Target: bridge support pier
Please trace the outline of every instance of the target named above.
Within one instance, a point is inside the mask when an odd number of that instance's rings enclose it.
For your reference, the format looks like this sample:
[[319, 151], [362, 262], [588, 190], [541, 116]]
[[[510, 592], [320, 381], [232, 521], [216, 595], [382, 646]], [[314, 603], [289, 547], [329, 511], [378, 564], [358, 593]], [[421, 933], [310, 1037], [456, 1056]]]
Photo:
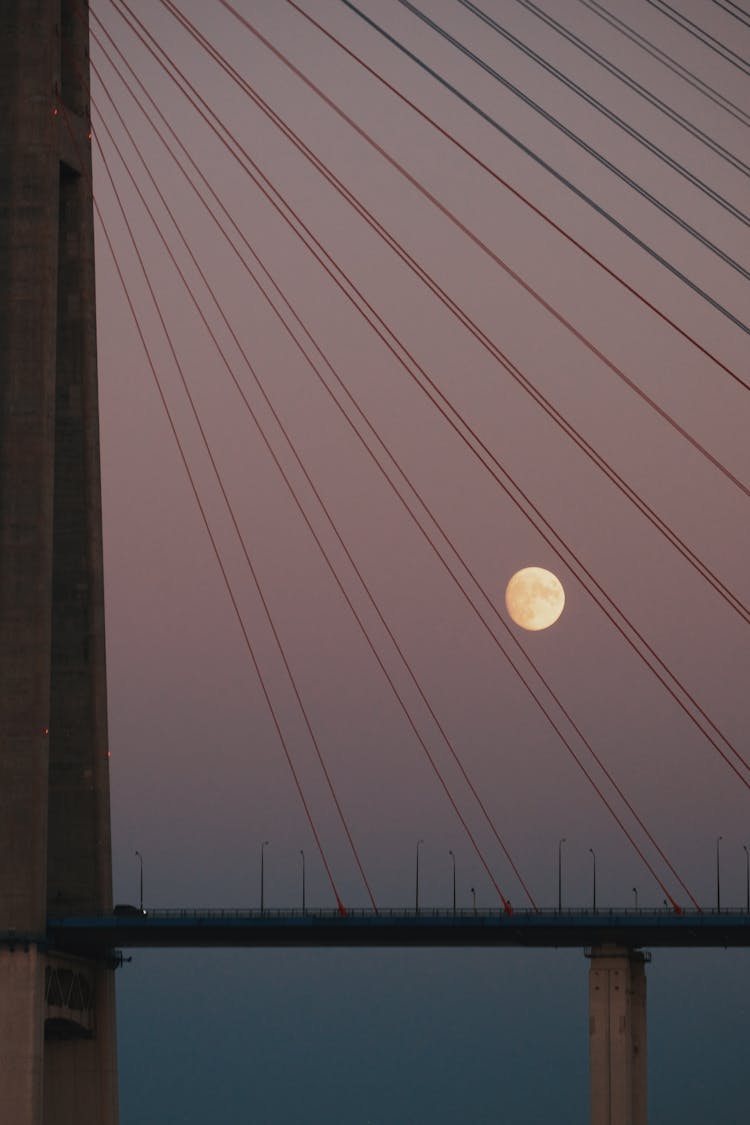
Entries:
[[590, 950], [589, 991], [590, 1125], [647, 1125], [646, 988], [645, 964], [649, 955], [631, 949], [610, 945], [595, 946]]
[[111, 1015], [114, 1010], [114, 970], [110, 964], [100, 964], [89, 959], [45, 952], [29, 940], [10, 941], [0, 949], [0, 1104], [3, 1120], [14, 1125], [117, 1125], [116, 1043]]

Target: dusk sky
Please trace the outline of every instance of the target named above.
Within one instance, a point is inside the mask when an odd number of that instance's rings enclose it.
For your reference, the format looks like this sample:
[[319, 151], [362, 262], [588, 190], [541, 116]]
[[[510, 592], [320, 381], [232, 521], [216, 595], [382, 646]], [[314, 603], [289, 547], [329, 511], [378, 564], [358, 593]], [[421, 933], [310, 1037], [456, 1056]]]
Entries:
[[[413, 4], [563, 126], [568, 136], [396, 0], [362, 0], [356, 6], [505, 130], [505, 135], [338, 0], [299, 0], [308, 13], [488, 167], [480, 167], [282, 0], [235, 0], [237, 11], [440, 204], [427, 198], [216, 0], [179, 0], [179, 9], [460, 309], [462, 324], [175, 20], [161, 0], [129, 0], [131, 9], [288, 204], [392, 333], [401, 364], [231, 156], [106, 0], [92, 14], [93, 132], [112, 173], [253, 568], [378, 906], [413, 906], [416, 840], [421, 839], [422, 903], [448, 907], [455, 852], [459, 905], [500, 906], [495, 889], [291, 496], [226, 367], [231, 368], [498, 885], [515, 906], [529, 903], [436, 724], [438, 719], [537, 904], [556, 905], [558, 841], [563, 837], [563, 901], [590, 905], [594, 848], [600, 906], [691, 901], [602, 769], [614, 780], [696, 901], [716, 905], [716, 838], [721, 836], [721, 905], [745, 907], [750, 772], [747, 735], [750, 433], [748, 180], [750, 16], [739, 4], [650, 0], [486, 0], [480, 9], [628, 126], [629, 134], [457, 0]], [[122, 1125], [246, 1121], [277, 1125], [336, 1120], [400, 1125], [462, 1121], [579, 1124], [588, 1114], [587, 964], [581, 952], [139, 951], [117, 976]], [[115, 902], [137, 902], [139, 849], [147, 907], [258, 907], [263, 840], [267, 906], [299, 906], [304, 849], [309, 906], [336, 902], [98, 220], [97, 279]], [[370, 904], [99, 153], [95, 152], [95, 194], [236, 602], [344, 904]], [[657, 952], [648, 971], [650, 1108], [655, 1124], [746, 1121], [750, 968], [747, 952]], [[120, 50], [235, 222], [226, 241], [116, 75]], [[565, 586], [566, 610], [550, 630], [524, 633], [506, 617], [503, 591], [513, 572], [530, 564], [553, 570]], [[698, 561], [692, 566], [497, 362], [498, 348]], [[330, 369], [284, 310], [319, 372], [303, 357], [239, 260], [251, 262], [250, 243], [331, 364]], [[507, 661], [492, 634], [517, 664], [652, 867], [650, 872]], [[129, 177], [131, 170], [227, 358], [219, 355]], [[670, 695], [591, 596], [650, 645]], [[435, 714], [431, 716], [344, 552], [344, 542]], [[662, 319], [523, 202], [523, 197], [657, 308]], [[459, 580], [453, 580], [365, 447], [370, 447]], [[648, 94], [657, 107], [560, 34], [565, 29]], [[116, 113], [120, 112], [196, 260], [186, 250]], [[426, 397], [415, 364], [430, 378], [467, 442]], [[577, 196], [508, 137], [508, 133], [576, 187]], [[601, 214], [605, 212], [672, 267], [673, 273]], [[492, 473], [528, 497], [514, 504]], [[328, 509], [341, 541], [322, 512], [301, 465]], [[558, 709], [546, 681], [602, 764]], [[269, 401], [301, 460], [290, 452]]]

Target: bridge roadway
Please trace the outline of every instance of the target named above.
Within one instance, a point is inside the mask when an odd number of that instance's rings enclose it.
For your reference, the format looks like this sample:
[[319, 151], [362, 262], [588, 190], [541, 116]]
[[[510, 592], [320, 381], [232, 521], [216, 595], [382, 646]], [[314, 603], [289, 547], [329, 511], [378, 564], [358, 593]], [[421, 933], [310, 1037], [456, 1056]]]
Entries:
[[[87, 954], [103, 953], [120, 948], [281, 947], [460, 947], [583, 948], [610, 944], [628, 948], [709, 948], [750, 947], [750, 914], [747, 910], [685, 911], [614, 908], [553, 910], [516, 910], [510, 915], [502, 910], [473, 909], [393, 908], [378, 910], [352, 909], [343, 914], [334, 909], [282, 909], [248, 910], [216, 909], [171, 909], [139, 911], [138, 907], [118, 907], [111, 915], [50, 918], [44, 944], [52, 948]], [[40, 939], [18, 935], [0, 935], [0, 943]]]

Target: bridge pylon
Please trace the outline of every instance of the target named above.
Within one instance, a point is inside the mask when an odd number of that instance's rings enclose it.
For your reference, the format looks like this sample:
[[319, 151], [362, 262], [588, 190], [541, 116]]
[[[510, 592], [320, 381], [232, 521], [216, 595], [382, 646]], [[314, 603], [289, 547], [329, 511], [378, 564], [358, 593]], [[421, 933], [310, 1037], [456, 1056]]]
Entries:
[[113, 964], [105, 959], [56, 954], [47, 947], [47, 917], [111, 911], [111, 870], [92, 199], [89, 106], [88, 12], [85, 0], [4, 0], [0, 8], [0, 1096], [3, 1119], [16, 1125], [117, 1125], [117, 1105]]

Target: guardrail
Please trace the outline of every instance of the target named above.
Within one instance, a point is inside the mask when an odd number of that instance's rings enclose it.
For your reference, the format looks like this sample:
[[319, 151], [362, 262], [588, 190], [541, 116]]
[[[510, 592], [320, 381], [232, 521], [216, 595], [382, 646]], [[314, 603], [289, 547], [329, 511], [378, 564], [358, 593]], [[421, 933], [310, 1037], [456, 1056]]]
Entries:
[[737, 909], [714, 911], [629, 908], [520, 910], [510, 914], [502, 909], [446, 908], [354, 908], [343, 913], [333, 908], [263, 908], [167, 908], [143, 910], [121, 904], [116, 912], [92, 917], [49, 918], [46, 939], [51, 948], [97, 955], [119, 948], [277, 947], [444, 947], [453, 946], [581, 948], [611, 944], [633, 947], [750, 947], [750, 912]]
[[[682, 909], [678, 912], [671, 908], [624, 907], [566, 908], [513, 909], [511, 915], [503, 908], [463, 907], [459, 908], [421, 907], [347, 908], [343, 914], [336, 908], [263, 908], [150, 908], [144, 908], [142, 916], [161, 919], [187, 919], [191, 918], [264, 920], [303, 919], [432, 919], [447, 921], [453, 918], [466, 919], [476, 918], [501, 919], [518, 922], [533, 919], [555, 919], [570, 920], [619, 918], [666, 919], [735, 918], [750, 917], [747, 909], [735, 908]], [[112, 912], [115, 917], [136, 918], [142, 913], [138, 907], [128, 907], [125, 911], [121, 905]]]

